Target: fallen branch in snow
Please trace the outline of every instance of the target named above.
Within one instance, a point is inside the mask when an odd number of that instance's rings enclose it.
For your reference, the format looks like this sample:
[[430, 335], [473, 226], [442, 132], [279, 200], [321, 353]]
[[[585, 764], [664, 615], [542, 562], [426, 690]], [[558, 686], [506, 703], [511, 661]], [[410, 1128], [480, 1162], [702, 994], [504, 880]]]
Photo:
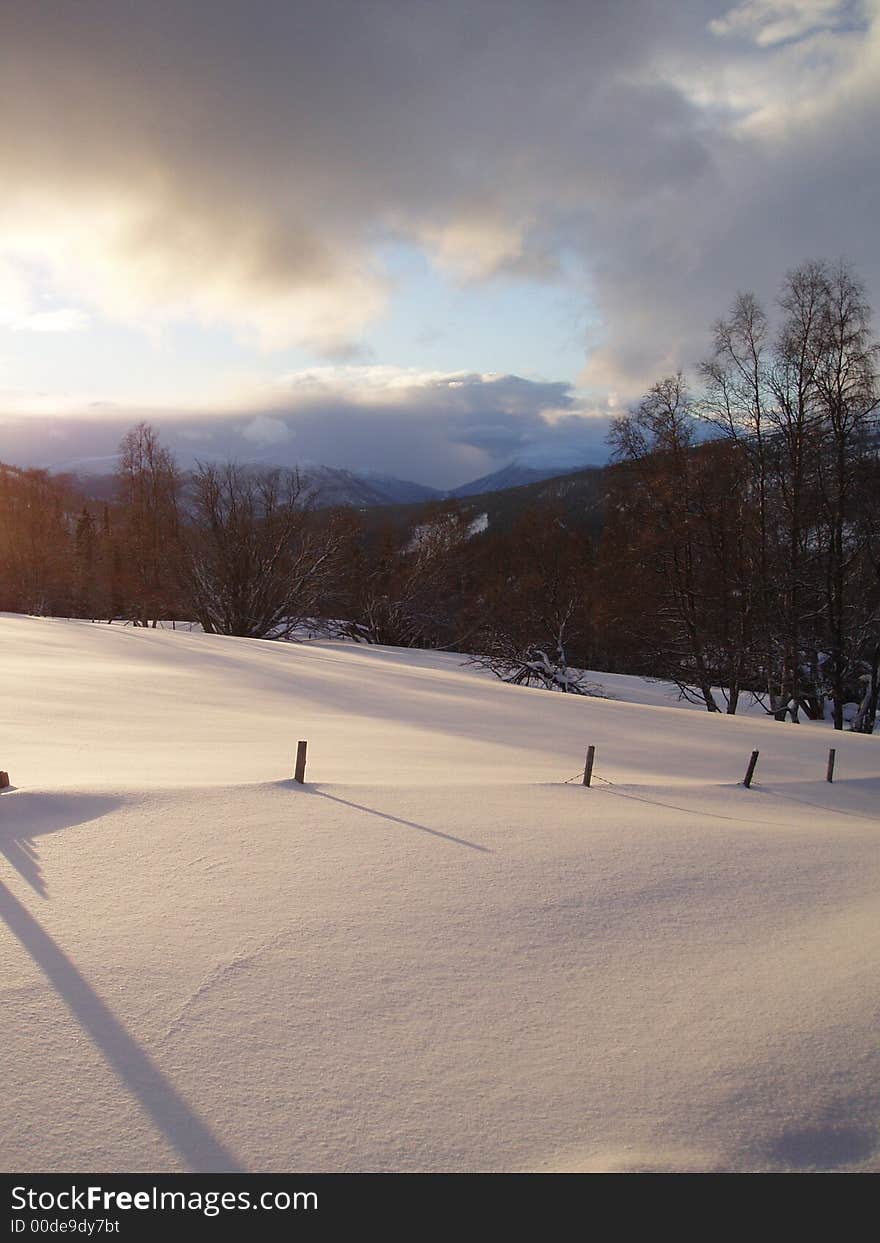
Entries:
[[523, 652], [506, 654], [501, 652], [473, 655], [467, 663], [491, 670], [499, 679], [513, 685], [532, 685], [566, 693], [609, 698], [601, 684], [590, 681], [585, 671], [571, 668], [562, 660], [555, 660], [542, 649], [528, 648]]

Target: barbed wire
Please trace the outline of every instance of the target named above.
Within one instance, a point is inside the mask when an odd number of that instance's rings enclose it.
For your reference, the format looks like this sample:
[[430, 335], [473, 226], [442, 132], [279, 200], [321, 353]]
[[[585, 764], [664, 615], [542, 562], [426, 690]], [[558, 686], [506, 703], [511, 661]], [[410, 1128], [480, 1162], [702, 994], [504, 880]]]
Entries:
[[[583, 781], [585, 769], [581, 769], [578, 773], [562, 781], [562, 784], [569, 784], [575, 781]], [[595, 772], [595, 769], [592, 774], [592, 778], [603, 782], [608, 785], [613, 786], [615, 783]]]

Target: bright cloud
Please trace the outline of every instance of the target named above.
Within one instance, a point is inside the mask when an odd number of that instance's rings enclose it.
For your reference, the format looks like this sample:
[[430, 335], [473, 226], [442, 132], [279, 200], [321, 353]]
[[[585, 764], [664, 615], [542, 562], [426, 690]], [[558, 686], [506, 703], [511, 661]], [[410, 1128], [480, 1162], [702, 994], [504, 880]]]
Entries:
[[[229, 341], [239, 373], [264, 382], [266, 352], [294, 352], [277, 367], [297, 371], [263, 408], [261, 394], [243, 417], [257, 420], [288, 400], [342, 409], [414, 406], [448, 411], [455, 453], [457, 412], [491, 392], [496, 402], [516, 402], [515, 386], [478, 380], [399, 368], [394, 338], [377, 357], [364, 342], [387, 321], [403, 293], [382, 258], [393, 246], [420, 248], [437, 274], [479, 306], [489, 287], [545, 288], [582, 274], [583, 373], [576, 379], [602, 409], [609, 391], [625, 402], [668, 368], [693, 365], [705, 351], [710, 325], [742, 286], [768, 297], [785, 269], [809, 257], [845, 254], [880, 296], [880, 251], [875, 216], [880, 183], [875, 147], [880, 104], [880, 0], [685, 0], [551, 6], [528, 0], [401, 5], [394, 0], [256, 0], [245, 6], [191, 0], [184, 5], [44, 0], [9, 7], [0, 48], [0, 165], [6, 174], [0, 208], [0, 341], [11, 389], [30, 332], [65, 334], [86, 328], [95, 343], [110, 326], [150, 335], [179, 325]], [[97, 401], [115, 397], [97, 369], [76, 383]], [[548, 396], [539, 416], [546, 426], [571, 412]], [[413, 337], [431, 323], [430, 306], [418, 306]], [[43, 400], [21, 384], [20, 411]], [[73, 390], [57, 395], [56, 409], [75, 406]], [[164, 389], [171, 405], [176, 374], [171, 363]], [[525, 342], [518, 372], [535, 371]], [[493, 304], [493, 331], [504, 333], [503, 313]], [[494, 436], [492, 419], [480, 423], [487, 446]]]
[[16, 331], [26, 331], [40, 333], [60, 333], [81, 332], [87, 330], [90, 324], [90, 316], [80, 309], [64, 307], [46, 311], [35, 312], [9, 320], [5, 325]]

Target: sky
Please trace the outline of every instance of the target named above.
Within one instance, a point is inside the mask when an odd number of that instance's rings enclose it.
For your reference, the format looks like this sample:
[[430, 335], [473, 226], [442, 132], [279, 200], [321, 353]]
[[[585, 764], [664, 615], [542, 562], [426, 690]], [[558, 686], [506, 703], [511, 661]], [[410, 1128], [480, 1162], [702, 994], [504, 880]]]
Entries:
[[880, 299], [880, 158], [880, 0], [442, 0], [46, 0], [20, 5], [6, 1], [0, 17], [0, 461], [107, 467], [124, 430], [143, 418], [155, 424], [182, 461], [228, 455], [386, 472], [443, 488], [480, 476], [516, 457], [542, 462], [603, 460], [608, 419], [670, 370], [692, 371], [709, 350], [711, 326], [743, 289], [770, 303], [785, 272], [808, 259], [844, 257]]

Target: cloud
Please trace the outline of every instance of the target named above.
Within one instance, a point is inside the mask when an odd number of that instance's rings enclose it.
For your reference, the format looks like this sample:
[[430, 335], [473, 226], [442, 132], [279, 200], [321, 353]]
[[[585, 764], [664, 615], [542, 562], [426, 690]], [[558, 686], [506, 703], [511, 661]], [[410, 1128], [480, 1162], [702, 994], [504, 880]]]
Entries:
[[488, 206], [482, 209], [464, 210], [451, 220], [441, 225], [429, 225], [420, 230], [419, 238], [431, 253], [436, 262], [464, 282], [483, 279], [514, 265], [523, 258], [525, 248], [526, 224], [506, 218], [504, 212], [496, 207]]
[[765, 47], [800, 38], [816, 31], [833, 29], [841, 24], [853, 6], [841, 0], [746, 0], [727, 11], [724, 16], [709, 23], [709, 29], [715, 34], [722, 36], [730, 35], [753, 40], [757, 45]]
[[2, 325], [13, 330], [40, 333], [69, 333], [86, 331], [90, 325], [90, 316], [85, 312], [76, 308], [65, 307], [46, 311], [34, 312], [8, 320]]
[[[69, 469], [111, 454], [128, 428], [142, 418], [153, 423], [184, 466], [202, 460], [230, 458], [288, 465], [315, 463], [396, 475], [442, 488], [452, 487], [492, 470], [515, 456], [546, 462], [603, 462], [608, 411], [584, 406], [567, 383], [533, 380], [511, 375], [482, 375], [471, 373], [422, 373], [404, 369], [344, 366], [319, 368], [288, 375], [275, 386], [240, 395], [237, 406], [215, 413], [87, 407], [86, 402], [63, 419], [47, 417], [35, 408], [24, 417], [9, 413], [2, 417], [3, 460]], [[14, 411], [14, 398], [0, 394], [0, 407]]]
[[399, 4], [396, 0], [256, 0], [245, 6], [198, 0], [121, 6], [116, 0], [11, 5], [4, 17], [0, 106], [0, 164], [9, 169], [0, 206], [0, 249], [47, 274], [59, 303], [141, 326], [184, 320], [230, 328], [245, 342], [271, 351], [293, 345], [335, 360], [358, 358], [359, 341], [386, 311], [395, 292], [379, 257], [390, 240], [414, 243], [457, 282], [554, 281], [573, 266], [584, 275], [584, 303], [593, 307], [582, 383], [600, 396], [609, 388], [633, 395], [662, 369], [695, 361], [705, 349], [709, 325], [741, 285], [768, 296], [782, 271], [807, 257], [847, 252], [876, 294], [880, 291], [880, 246], [874, 220], [879, 185], [875, 143], [880, 85], [880, 11], [877, 0], [688, 0], [546, 6], [531, 0]]
[[0, 242], [0, 328], [14, 332], [61, 333], [81, 332], [89, 329], [91, 318], [83, 309], [69, 306], [47, 307], [45, 296], [42, 303], [35, 297], [27, 272], [21, 264], [2, 257], [2, 246]]
[[258, 446], [275, 446], [284, 444], [290, 440], [292, 435], [290, 426], [280, 419], [263, 415], [256, 417], [244, 426], [241, 431], [242, 438]]

